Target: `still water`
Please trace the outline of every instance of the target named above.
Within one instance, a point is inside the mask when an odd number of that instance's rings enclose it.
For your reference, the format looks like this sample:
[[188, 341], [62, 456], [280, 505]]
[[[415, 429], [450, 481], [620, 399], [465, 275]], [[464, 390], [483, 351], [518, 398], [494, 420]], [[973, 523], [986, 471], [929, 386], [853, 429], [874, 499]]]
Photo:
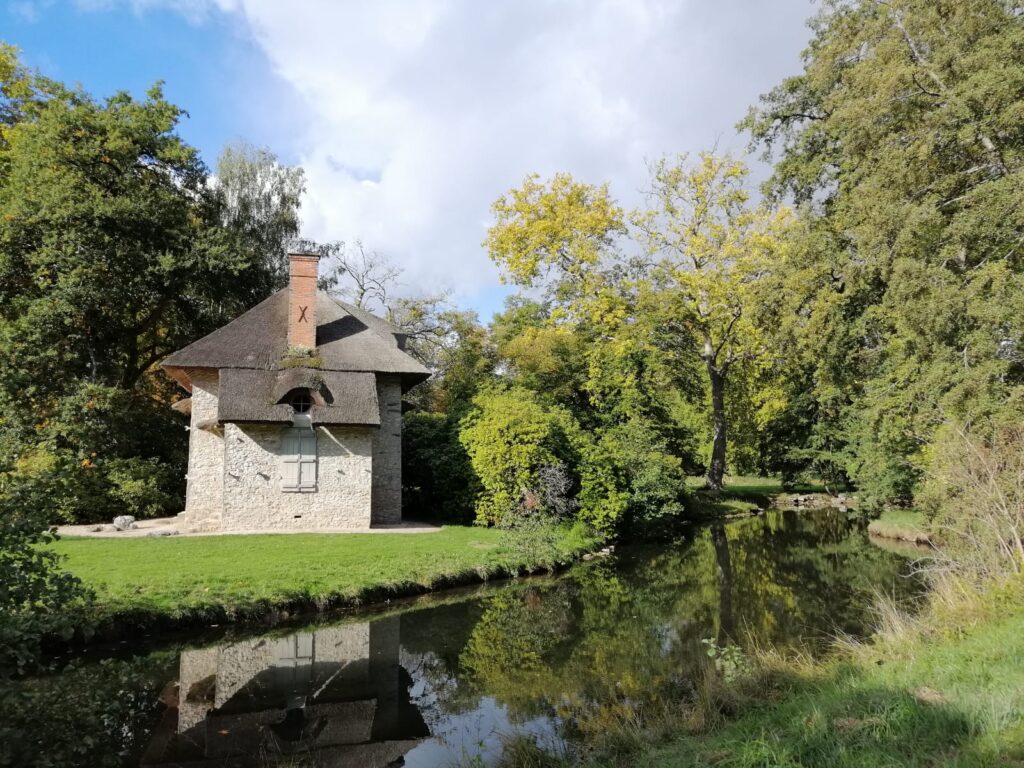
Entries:
[[24, 710], [5, 723], [42, 764], [160, 766], [433, 766], [494, 763], [510, 735], [525, 734], [553, 748], [570, 752], [626, 709], [685, 692], [710, 640], [720, 647], [736, 644], [820, 650], [839, 632], [861, 636], [870, 629], [871, 604], [879, 591], [910, 599], [918, 590], [907, 557], [872, 546], [861, 526], [836, 511], [774, 511], [764, 515], [697, 530], [685, 540], [651, 547], [624, 547], [611, 558], [584, 563], [558, 577], [529, 579], [409, 601], [383, 612], [255, 634], [240, 632], [181, 640], [173, 647], [78, 661], [60, 674], [26, 683]]

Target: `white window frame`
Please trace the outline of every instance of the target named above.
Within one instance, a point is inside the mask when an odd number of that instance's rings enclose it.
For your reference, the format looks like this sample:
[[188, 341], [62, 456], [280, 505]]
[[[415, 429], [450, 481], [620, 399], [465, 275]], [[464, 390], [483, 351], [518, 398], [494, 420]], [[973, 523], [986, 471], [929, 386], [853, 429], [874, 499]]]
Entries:
[[309, 427], [292, 427], [285, 430], [281, 443], [281, 489], [285, 492], [315, 492], [317, 488], [317, 438], [315, 430]]

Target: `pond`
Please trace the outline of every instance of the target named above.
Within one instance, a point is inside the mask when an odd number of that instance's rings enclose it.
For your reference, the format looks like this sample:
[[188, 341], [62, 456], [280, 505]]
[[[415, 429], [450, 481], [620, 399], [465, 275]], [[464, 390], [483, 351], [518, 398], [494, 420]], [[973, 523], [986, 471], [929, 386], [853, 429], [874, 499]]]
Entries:
[[370, 613], [263, 632], [226, 630], [219, 636], [192, 636], [171, 647], [126, 651], [76, 661], [58, 674], [21, 683], [17, 711], [4, 713], [2, 729], [9, 755], [30, 754], [41, 765], [220, 766], [428, 766], [494, 763], [512, 734], [524, 734], [552, 748], [570, 752], [625, 711], [664, 698], [686, 695], [710, 648], [758, 646], [822, 651], [839, 632], [859, 636], [870, 629], [871, 607], [879, 591], [907, 600], [920, 590], [907, 557], [872, 546], [861, 525], [834, 511], [780, 511], [704, 528], [668, 545], [623, 547], [610, 558], [583, 563], [556, 577], [526, 579], [412, 600]]

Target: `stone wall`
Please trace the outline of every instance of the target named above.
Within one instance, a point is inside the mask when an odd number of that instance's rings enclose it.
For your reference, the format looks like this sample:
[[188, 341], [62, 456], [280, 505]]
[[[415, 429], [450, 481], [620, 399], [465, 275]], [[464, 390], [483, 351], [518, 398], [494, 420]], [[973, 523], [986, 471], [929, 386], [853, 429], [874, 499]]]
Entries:
[[397, 524], [401, 522], [401, 435], [402, 423], [401, 408], [402, 392], [400, 378], [396, 375], [377, 374], [377, 393], [380, 410], [381, 424], [374, 436], [373, 450], [374, 462], [372, 507], [372, 522], [376, 525]]
[[373, 472], [373, 427], [317, 427], [317, 490], [312, 492], [285, 492], [281, 490], [280, 445], [282, 436], [289, 427], [282, 425], [231, 424], [224, 425], [224, 480], [222, 526], [224, 530], [363, 529], [370, 525]]
[[218, 402], [218, 372], [210, 370], [192, 370], [191, 375], [192, 385], [185, 523], [191, 528], [202, 530], [212, 530], [220, 527], [223, 494], [224, 444], [220, 429], [216, 425]]

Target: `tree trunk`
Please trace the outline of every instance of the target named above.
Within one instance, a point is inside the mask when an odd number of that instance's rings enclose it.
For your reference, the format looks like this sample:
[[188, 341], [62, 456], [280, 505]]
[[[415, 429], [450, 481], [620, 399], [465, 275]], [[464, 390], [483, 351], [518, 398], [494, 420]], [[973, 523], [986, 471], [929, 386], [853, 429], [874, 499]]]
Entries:
[[710, 382], [713, 422], [713, 441], [711, 458], [707, 474], [707, 482], [710, 489], [721, 490], [726, 469], [727, 423], [725, 411], [724, 393], [725, 385], [725, 373], [709, 359], [707, 365]]

